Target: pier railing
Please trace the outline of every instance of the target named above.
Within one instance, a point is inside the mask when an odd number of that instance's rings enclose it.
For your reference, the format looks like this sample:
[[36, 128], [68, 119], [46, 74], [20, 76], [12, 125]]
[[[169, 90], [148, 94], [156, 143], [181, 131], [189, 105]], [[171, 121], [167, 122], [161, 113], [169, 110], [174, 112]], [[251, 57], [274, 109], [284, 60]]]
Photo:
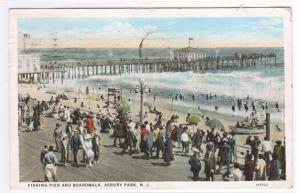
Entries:
[[277, 65], [275, 53], [264, 54], [252, 53], [250, 54], [236, 54], [232, 56], [207, 57], [196, 60], [182, 59], [158, 58], [128, 59], [122, 58], [118, 60], [104, 60], [100, 61], [94, 60], [70, 61], [47, 61], [41, 63], [41, 71], [24, 74], [19, 73], [19, 80], [30, 77], [34, 81], [40, 79], [52, 79], [53, 83], [57, 79], [61, 79], [61, 83], [65, 79], [83, 78], [95, 75], [120, 75], [126, 73], [150, 73], [190, 71], [199, 72], [214, 70], [238, 70], [242, 68], [253, 67], [271, 67]]

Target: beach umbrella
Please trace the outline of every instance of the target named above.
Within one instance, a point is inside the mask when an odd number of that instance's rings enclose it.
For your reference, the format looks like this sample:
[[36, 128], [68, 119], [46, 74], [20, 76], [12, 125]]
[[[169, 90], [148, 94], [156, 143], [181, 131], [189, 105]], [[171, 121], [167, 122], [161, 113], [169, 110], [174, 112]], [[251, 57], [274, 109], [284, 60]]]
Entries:
[[120, 103], [119, 109], [118, 110], [122, 112], [129, 112], [130, 111], [130, 107], [127, 101], [127, 100], [122, 99]]
[[90, 108], [90, 102], [91, 100], [94, 101], [96, 100], [96, 96], [92, 94], [90, 94], [86, 96], [85, 99], [89, 100], [89, 110]]
[[202, 119], [200, 115], [196, 114], [192, 114], [187, 118], [186, 122], [191, 125], [193, 124], [196, 125], [200, 122], [201, 122]]
[[213, 120], [209, 120], [207, 123], [207, 127], [208, 125], [211, 129], [212, 128], [224, 129], [224, 125], [223, 124], [220, 120], [215, 119], [211, 119]]

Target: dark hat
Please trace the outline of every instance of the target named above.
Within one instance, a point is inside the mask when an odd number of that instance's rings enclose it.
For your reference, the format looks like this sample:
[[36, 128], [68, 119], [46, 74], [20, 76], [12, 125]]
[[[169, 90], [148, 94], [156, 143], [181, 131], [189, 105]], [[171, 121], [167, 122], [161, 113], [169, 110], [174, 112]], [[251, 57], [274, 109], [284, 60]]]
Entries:
[[47, 150], [52, 151], [54, 150], [54, 147], [53, 146], [49, 146], [49, 149]]
[[276, 144], [281, 145], [282, 143], [279, 139], [278, 141], [277, 139]]
[[61, 124], [60, 123], [56, 123], [56, 126], [61, 126]]

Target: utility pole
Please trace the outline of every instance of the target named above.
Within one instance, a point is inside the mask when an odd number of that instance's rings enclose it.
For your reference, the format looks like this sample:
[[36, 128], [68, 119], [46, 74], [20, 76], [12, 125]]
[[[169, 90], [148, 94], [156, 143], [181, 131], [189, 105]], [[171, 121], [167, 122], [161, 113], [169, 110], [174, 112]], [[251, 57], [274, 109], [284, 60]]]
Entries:
[[266, 113], [266, 136], [267, 140], [270, 140], [270, 113]]
[[136, 85], [135, 89], [135, 93], [140, 93], [140, 124], [143, 124], [144, 120], [144, 93], [150, 92], [149, 86], [148, 88], [141, 79], [139, 79], [139, 83], [140, 84]]

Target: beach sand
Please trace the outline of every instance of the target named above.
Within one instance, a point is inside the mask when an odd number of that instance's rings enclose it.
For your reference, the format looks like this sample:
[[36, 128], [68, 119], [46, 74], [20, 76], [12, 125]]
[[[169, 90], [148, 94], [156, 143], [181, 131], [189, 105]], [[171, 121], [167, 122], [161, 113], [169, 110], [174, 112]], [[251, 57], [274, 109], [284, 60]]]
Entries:
[[[106, 113], [106, 109], [105, 112], [102, 107], [106, 105], [104, 101], [100, 101], [88, 100], [84, 96], [82, 100], [84, 103], [85, 107], [80, 107], [80, 99], [75, 104], [73, 99], [78, 97], [78, 88], [72, 88], [67, 84], [63, 84], [65, 85], [59, 83], [55, 84], [49, 84], [44, 88], [38, 89], [36, 85], [28, 84], [18, 84], [18, 93], [24, 96], [28, 93], [34, 98], [41, 100], [50, 101], [51, 96], [55, 96], [63, 93], [68, 96], [69, 100], [62, 100], [61, 104], [69, 106], [72, 108], [79, 108], [83, 111], [89, 111], [98, 112], [97, 104], [101, 107], [102, 111], [101, 113]], [[156, 97], [155, 103], [151, 97], [145, 97], [144, 102], [147, 101], [151, 103], [155, 106], [157, 110], [163, 112], [165, 121], [169, 120], [172, 115], [178, 115], [179, 117], [176, 124], [186, 124], [185, 119], [187, 115], [191, 110], [182, 108], [181, 104], [173, 104], [172, 113], [171, 110], [171, 102], [163, 98]], [[225, 127], [225, 131], [229, 132], [231, 131], [230, 126], [234, 126], [236, 122], [241, 117], [234, 115], [222, 114], [216, 111], [201, 110], [199, 110], [199, 114], [205, 115], [211, 119], [217, 119], [221, 121]], [[270, 136], [272, 141], [280, 140], [284, 140], [285, 134], [285, 128], [284, 123], [276, 121], [271, 120], [271, 131]], [[137, 100], [132, 100], [132, 117], [133, 121], [139, 121], [140, 102]], [[107, 91], [101, 90], [94, 88], [90, 87], [90, 93], [94, 95], [103, 95], [106, 101], [107, 99]], [[238, 135], [235, 142], [239, 145], [244, 145], [247, 135]], [[155, 114], [148, 113], [148, 117], [144, 121], [148, 120], [150, 122], [155, 123]], [[117, 115], [110, 105], [109, 110], [112, 115]], [[57, 90], [56, 94], [45, 93], [49, 90]], [[202, 123], [200, 128], [206, 131], [208, 128]], [[275, 125], [278, 124], [282, 130], [280, 131], [276, 130]], [[265, 135], [266, 134], [261, 134], [257, 136], [259, 136], [262, 141]], [[65, 92], [65, 88], [69, 88], [69, 92]], [[144, 109], [146, 112], [148, 108], [145, 105]], [[84, 95], [85, 89], [81, 88]], [[113, 97], [111, 97], [110, 101], [113, 101]], [[192, 112], [196, 112], [193, 109]]]

